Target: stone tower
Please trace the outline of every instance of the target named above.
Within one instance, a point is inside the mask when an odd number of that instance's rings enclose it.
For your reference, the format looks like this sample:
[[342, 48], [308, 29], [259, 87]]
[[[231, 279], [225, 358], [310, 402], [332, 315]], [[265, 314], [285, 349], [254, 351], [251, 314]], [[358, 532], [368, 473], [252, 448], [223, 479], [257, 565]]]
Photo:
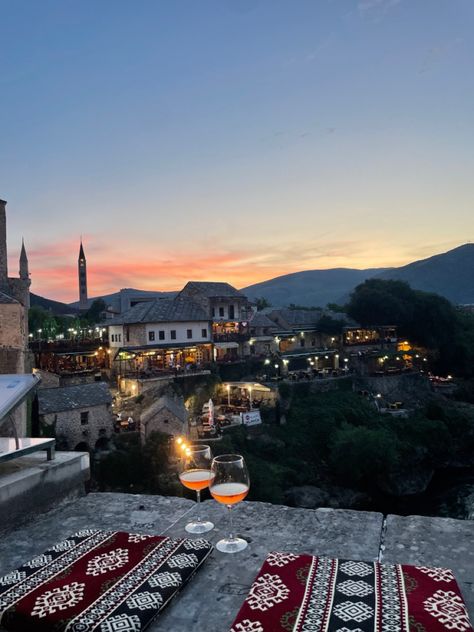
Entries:
[[83, 248], [82, 240], [81, 238], [80, 247], [78, 262], [78, 269], [79, 291], [79, 298], [80, 304], [79, 306], [81, 310], [86, 310], [88, 307], [87, 282], [87, 265], [85, 256]]
[[[28, 310], [30, 303], [30, 283], [28, 263], [24, 242], [21, 248], [19, 277], [8, 277], [7, 258], [6, 221], [6, 202], [0, 199], [0, 373], [7, 374], [25, 373], [30, 371], [28, 351]], [[16, 425], [19, 436], [25, 436], [26, 428], [26, 407], [22, 406], [15, 414]]]
[[19, 271], [19, 278], [25, 281], [29, 280], [29, 269], [28, 260], [24, 243], [24, 239], [22, 239], [22, 244], [20, 257], [19, 264], [20, 262]]
[[6, 201], [0, 199], [0, 291], [8, 291], [8, 278], [7, 255], [6, 223]]

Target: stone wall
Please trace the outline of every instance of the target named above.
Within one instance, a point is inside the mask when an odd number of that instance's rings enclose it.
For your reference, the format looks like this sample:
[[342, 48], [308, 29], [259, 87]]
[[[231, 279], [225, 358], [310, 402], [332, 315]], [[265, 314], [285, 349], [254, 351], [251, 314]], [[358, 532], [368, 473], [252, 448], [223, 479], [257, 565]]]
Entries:
[[[102, 438], [109, 439], [112, 435], [114, 430], [112, 414], [106, 404], [101, 406], [78, 408], [73, 410], [65, 411], [43, 415], [40, 418], [41, 423], [54, 429], [54, 434], [61, 449], [65, 449], [74, 450], [78, 444], [85, 443], [92, 450], [96, 448], [97, 441]], [[81, 413], [89, 411], [88, 424], [81, 424]]]
[[154, 432], [158, 431], [162, 433], [173, 435], [180, 435], [184, 433], [185, 424], [167, 408], [164, 408], [159, 411], [145, 423], [140, 423], [140, 430], [142, 443], [145, 443], [148, 437]]
[[21, 304], [12, 302], [13, 303], [0, 303], [0, 348], [12, 348], [24, 351], [26, 347], [26, 341], [25, 337], [26, 331], [25, 312], [24, 308]]

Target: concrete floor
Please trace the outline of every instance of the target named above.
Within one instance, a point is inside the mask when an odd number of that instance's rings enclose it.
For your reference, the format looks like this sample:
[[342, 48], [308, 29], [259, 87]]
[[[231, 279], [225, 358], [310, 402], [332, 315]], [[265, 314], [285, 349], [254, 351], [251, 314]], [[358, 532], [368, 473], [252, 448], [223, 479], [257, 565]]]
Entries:
[[[150, 628], [150, 632], [168, 631], [179, 632], [223, 632], [228, 630], [255, 576], [269, 551], [280, 550], [363, 560], [376, 560], [381, 554], [383, 561], [449, 567], [455, 572], [472, 617], [474, 613], [474, 522], [437, 518], [388, 516], [386, 523], [380, 513], [323, 509], [297, 509], [263, 503], [245, 502], [234, 509], [235, 530], [249, 541], [248, 549], [236, 555], [225, 555], [216, 550], [175, 602], [170, 605]], [[177, 537], [189, 537], [183, 528], [195, 513], [195, 503], [186, 499], [154, 496], [106, 493], [88, 495], [61, 506], [4, 535], [0, 542], [0, 575], [12, 570], [61, 539], [82, 528], [95, 528], [161, 534]], [[203, 503], [202, 513], [214, 522], [216, 528], [205, 536], [214, 543], [226, 533], [228, 524], [226, 510], [210, 500]]]

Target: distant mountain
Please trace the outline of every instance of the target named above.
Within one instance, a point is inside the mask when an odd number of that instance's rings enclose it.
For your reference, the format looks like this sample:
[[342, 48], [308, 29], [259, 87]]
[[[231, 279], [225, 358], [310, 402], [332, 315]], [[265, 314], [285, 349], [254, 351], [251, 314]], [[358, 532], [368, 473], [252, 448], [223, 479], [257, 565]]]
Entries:
[[38, 306], [44, 309], [49, 310], [55, 315], [69, 315], [74, 314], [78, 312], [78, 310], [71, 306], [63, 303], [45, 298], [30, 292], [30, 306]]
[[474, 304], [474, 244], [465, 244], [445, 253], [439, 254], [423, 260], [416, 261], [405, 266], [389, 270], [377, 275], [378, 278], [403, 280], [409, 283], [412, 288], [440, 294], [456, 304]]
[[358, 285], [367, 279], [377, 275], [386, 270], [385, 268], [363, 270], [344, 268], [337, 268], [333, 269], [304, 271], [277, 277], [268, 281], [255, 284], [242, 289], [242, 292], [252, 299], [264, 297], [275, 307], [293, 304], [310, 307], [323, 307], [330, 303], [338, 303]]
[[447, 252], [397, 268], [357, 270], [340, 268], [299, 272], [282, 276], [247, 287], [242, 290], [250, 299], [264, 297], [275, 307], [293, 304], [305, 306], [325, 306], [328, 302], [345, 303], [354, 288], [368, 278], [395, 279], [406, 281], [414, 288], [439, 294], [458, 304], [474, 303], [474, 244], [465, 244]]

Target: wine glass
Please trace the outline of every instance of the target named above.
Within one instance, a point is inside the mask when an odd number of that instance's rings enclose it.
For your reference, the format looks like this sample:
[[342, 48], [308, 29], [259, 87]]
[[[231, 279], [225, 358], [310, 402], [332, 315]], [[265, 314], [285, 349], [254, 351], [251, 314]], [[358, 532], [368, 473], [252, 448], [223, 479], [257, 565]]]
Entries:
[[245, 549], [248, 545], [247, 541], [234, 535], [233, 530], [232, 510], [233, 506], [244, 499], [248, 494], [250, 483], [248, 471], [243, 457], [239, 455], [228, 454], [215, 457], [212, 462], [211, 467], [211, 471], [212, 477], [210, 483], [210, 490], [211, 494], [216, 501], [227, 506], [229, 510], [230, 530], [229, 537], [221, 540], [216, 544], [216, 548], [220, 551], [226, 553], [234, 553]]
[[202, 490], [208, 487], [214, 476], [210, 471], [211, 461], [211, 450], [209, 445], [194, 445], [186, 448], [181, 463], [181, 469], [179, 475], [180, 482], [187, 488], [196, 491], [197, 497], [197, 516], [195, 521], [192, 521], [185, 526], [186, 531], [190, 533], [199, 534], [212, 530], [215, 525], [209, 521], [202, 521], [200, 513], [200, 494]]

